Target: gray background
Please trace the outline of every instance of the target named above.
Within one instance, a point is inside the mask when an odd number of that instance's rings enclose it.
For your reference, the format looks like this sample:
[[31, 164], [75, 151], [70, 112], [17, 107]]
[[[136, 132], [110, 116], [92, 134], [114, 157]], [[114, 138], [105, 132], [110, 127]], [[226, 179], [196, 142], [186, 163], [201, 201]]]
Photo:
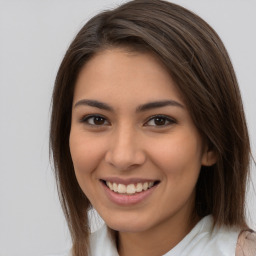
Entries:
[[[63, 251], [71, 245], [66, 225], [59, 204], [51, 168], [49, 163], [48, 138], [51, 93], [56, 73], [61, 60], [71, 40], [87, 20], [101, 10], [115, 6], [123, 1], [103, 0], [99, 1], [79, 0], [0, 0], [0, 167], [0, 256], [34, 256]], [[256, 85], [256, 49], [256, 29], [256, 0], [176, 0], [172, 2], [178, 3], [194, 11], [206, 20], [218, 33], [223, 40], [229, 52], [235, 68], [240, 85], [250, 133], [254, 158], [256, 150], [256, 110], [255, 105]], [[247, 203], [248, 207], [248, 219], [251, 226], [256, 230], [256, 195], [250, 184]], [[255, 165], [252, 169], [252, 177], [256, 186]]]

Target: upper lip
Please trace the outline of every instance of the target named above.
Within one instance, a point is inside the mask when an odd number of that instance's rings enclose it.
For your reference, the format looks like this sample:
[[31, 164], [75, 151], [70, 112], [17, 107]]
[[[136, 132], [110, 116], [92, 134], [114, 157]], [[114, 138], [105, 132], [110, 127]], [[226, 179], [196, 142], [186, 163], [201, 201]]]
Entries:
[[160, 180], [153, 179], [137, 178], [136, 177], [132, 178], [125, 179], [117, 177], [105, 177], [107, 178], [103, 178], [100, 180], [107, 181], [108, 181], [112, 183], [128, 185], [131, 184], [143, 183], [148, 182], [155, 182]]

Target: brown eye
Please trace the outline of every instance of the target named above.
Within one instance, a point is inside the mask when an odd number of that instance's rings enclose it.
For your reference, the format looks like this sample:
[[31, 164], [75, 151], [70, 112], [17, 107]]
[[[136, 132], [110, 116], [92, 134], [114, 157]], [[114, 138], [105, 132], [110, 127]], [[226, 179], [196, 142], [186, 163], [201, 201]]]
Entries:
[[96, 116], [89, 115], [91, 116], [88, 116], [82, 119], [81, 121], [84, 123], [86, 123], [92, 126], [98, 126], [109, 125], [109, 122], [104, 117], [95, 115]]
[[169, 117], [165, 116], [157, 115], [158, 116], [151, 117], [147, 122], [145, 125], [148, 126], [156, 126], [154, 127], [161, 126], [166, 126], [170, 125], [174, 123], [175, 123], [177, 122], [173, 119]]
[[157, 125], [161, 125], [159, 126], [164, 125], [166, 124], [166, 119], [161, 117], [158, 117], [154, 119], [154, 123]]
[[94, 117], [93, 120], [94, 124], [97, 125], [103, 125], [105, 121], [105, 119], [101, 117]]

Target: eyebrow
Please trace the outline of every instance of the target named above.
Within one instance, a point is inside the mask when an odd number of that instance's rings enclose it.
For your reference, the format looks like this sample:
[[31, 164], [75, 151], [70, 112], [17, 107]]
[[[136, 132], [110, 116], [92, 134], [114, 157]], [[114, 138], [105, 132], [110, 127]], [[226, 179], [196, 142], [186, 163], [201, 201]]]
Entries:
[[74, 108], [80, 106], [90, 106], [105, 110], [113, 112], [113, 108], [107, 104], [102, 102], [100, 102], [96, 100], [83, 99], [83, 100], [78, 101], [74, 106]]
[[[163, 100], [161, 101], [157, 101], [151, 102], [144, 104], [141, 105], [136, 108], [136, 112], [142, 112], [157, 108], [159, 108], [169, 106], [184, 108], [186, 108], [182, 104], [176, 101], [172, 100]], [[107, 111], [114, 112], [114, 109], [106, 103], [100, 102], [96, 100], [83, 99], [75, 103], [74, 108], [78, 107], [79, 106], [90, 106], [105, 110]]]
[[169, 106], [171, 106], [183, 108], [185, 107], [180, 103], [176, 101], [172, 100], [162, 100], [164, 101], [159, 101], [151, 102], [141, 105], [136, 108], [136, 112], [141, 112], [149, 110], [156, 108], [159, 108]]

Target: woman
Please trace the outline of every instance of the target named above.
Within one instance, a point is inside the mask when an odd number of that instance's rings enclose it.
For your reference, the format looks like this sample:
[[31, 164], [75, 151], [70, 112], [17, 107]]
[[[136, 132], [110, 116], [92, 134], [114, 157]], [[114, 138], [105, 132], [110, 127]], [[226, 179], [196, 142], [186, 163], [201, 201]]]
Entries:
[[[181, 7], [164, 1], [152, 0], [138, 0], [129, 2], [113, 10], [98, 14], [83, 27], [69, 47], [58, 72], [53, 94], [53, 98], [50, 140], [60, 198], [73, 241], [72, 256], [131, 255], [220, 255], [256, 255], [256, 236], [247, 226], [244, 211], [245, 193], [250, 157], [250, 146], [240, 93], [230, 59], [221, 41], [212, 28], [196, 15]], [[90, 236], [88, 209], [95, 208], [106, 223], [100, 230]]]

